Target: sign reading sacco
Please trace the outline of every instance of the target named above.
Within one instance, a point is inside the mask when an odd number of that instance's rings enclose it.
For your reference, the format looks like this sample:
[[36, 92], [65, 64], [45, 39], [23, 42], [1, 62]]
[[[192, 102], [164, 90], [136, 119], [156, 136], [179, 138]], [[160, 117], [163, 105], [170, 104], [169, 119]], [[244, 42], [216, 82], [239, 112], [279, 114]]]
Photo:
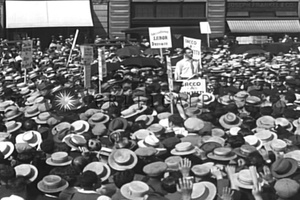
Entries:
[[151, 48], [155, 49], [156, 48], [171, 48], [172, 46], [171, 31], [170, 27], [156, 27], [154, 28], [149, 28], [149, 32], [150, 44]]
[[205, 93], [206, 91], [206, 83], [205, 79], [197, 79], [193, 80], [187, 80], [182, 83], [182, 87], [180, 91], [182, 93], [200, 93], [198, 94]]
[[201, 58], [201, 40], [187, 37], [184, 37], [184, 45], [183, 43], [184, 48], [187, 47], [191, 48], [193, 52], [193, 59], [198, 60], [202, 59]]

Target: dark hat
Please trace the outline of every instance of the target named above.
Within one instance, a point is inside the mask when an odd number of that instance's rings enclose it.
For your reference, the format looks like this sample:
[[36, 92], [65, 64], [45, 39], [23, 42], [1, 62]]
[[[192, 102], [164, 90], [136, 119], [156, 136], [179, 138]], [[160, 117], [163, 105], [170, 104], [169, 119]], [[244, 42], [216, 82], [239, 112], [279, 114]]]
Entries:
[[112, 132], [116, 130], [121, 129], [125, 130], [126, 129], [128, 125], [128, 121], [125, 118], [120, 117], [113, 119], [109, 124], [108, 129], [111, 133]]
[[285, 178], [290, 176], [294, 174], [298, 168], [298, 162], [295, 160], [291, 158], [281, 158], [277, 160], [272, 164], [271, 169], [272, 175], [276, 178]]

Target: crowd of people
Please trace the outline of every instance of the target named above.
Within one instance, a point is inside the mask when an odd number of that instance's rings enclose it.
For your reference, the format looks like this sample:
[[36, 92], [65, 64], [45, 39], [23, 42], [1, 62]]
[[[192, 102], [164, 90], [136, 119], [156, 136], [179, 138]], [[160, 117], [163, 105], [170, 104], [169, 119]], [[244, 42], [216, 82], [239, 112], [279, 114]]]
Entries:
[[[0, 200], [39, 200], [50, 199], [73, 200], [197, 200], [280, 200], [298, 199], [300, 180], [298, 167], [300, 163], [300, 77], [299, 55], [295, 52], [275, 55], [265, 54], [231, 54], [226, 44], [202, 53], [202, 59], [197, 72], [198, 78], [206, 79], [207, 91], [202, 94], [181, 92], [182, 82], [175, 81], [173, 91], [169, 91], [168, 76], [164, 59], [159, 52], [147, 50], [149, 44], [145, 41], [135, 48], [140, 50], [133, 57], [148, 62], [142, 63], [126, 62], [133, 56], [121, 54], [115, 47], [105, 49], [107, 62], [121, 64], [113, 69], [109, 69], [100, 86], [97, 76], [93, 74], [91, 88], [85, 89], [83, 83], [83, 69], [79, 45], [72, 50], [70, 42], [60, 43], [59, 49], [54, 40], [45, 53], [38, 46], [34, 48], [32, 68], [26, 69], [26, 74], [22, 66], [21, 43], [14, 46], [1, 45], [0, 100]], [[163, 56], [168, 55], [176, 62], [187, 56], [192, 57], [192, 53], [187, 49], [166, 49]], [[69, 56], [71, 60], [66, 66]]]

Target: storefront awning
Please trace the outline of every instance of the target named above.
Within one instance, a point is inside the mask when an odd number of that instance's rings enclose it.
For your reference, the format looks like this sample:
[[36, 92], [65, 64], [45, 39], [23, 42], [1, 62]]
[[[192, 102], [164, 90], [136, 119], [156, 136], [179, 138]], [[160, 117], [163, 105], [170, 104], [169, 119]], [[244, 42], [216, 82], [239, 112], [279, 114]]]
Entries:
[[236, 33], [285, 33], [300, 32], [300, 25], [299, 20], [228, 20], [227, 22], [231, 32]]
[[38, 0], [32, 1], [21, 1], [7, 0], [6, 3], [6, 28], [24, 28], [47, 27], [86, 27], [93, 26], [90, 4], [90, 0], [67, 0], [61, 1], [57, 0], [39, 1]]

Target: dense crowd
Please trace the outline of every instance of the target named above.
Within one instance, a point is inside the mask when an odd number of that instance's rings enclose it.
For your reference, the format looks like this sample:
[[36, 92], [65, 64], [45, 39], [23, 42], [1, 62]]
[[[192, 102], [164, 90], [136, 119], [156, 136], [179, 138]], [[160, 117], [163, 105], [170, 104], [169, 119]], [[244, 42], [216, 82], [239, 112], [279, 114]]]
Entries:
[[[0, 198], [4, 200], [39, 200], [43, 199], [82, 200], [126, 200], [192, 200], [228, 200], [297, 199], [300, 187], [300, 179], [298, 167], [300, 163], [300, 77], [299, 55], [295, 52], [275, 55], [265, 54], [231, 54], [226, 44], [202, 53], [201, 70], [198, 77], [206, 80], [208, 90], [202, 94], [195, 93], [189, 94], [180, 92], [182, 82], [174, 82], [174, 90], [169, 92], [165, 56], [170, 56], [174, 66], [183, 56], [181, 48], [164, 50], [161, 57], [160, 52], [149, 48], [149, 43], [145, 40], [132, 46], [106, 45], [105, 53], [107, 64], [107, 75], [99, 86], [97, 72], [92, 70], [91, 88], [87, 89], [83, 86], [84, 68], [78, 44], [71, 52], [72, 37], [63, 42], [53, 39], [48, 49], [44, 52], [35, 42], [34, 47], [32, 68], [22, 69], [21, 43], [10, 45], [1, 41], [0, 104]], [[171, 104], [175, 110], [171, 114]], [[66, 67], [70, 55], [71, 61]], [[92, 66], [98, 63], [96, 58]]]

